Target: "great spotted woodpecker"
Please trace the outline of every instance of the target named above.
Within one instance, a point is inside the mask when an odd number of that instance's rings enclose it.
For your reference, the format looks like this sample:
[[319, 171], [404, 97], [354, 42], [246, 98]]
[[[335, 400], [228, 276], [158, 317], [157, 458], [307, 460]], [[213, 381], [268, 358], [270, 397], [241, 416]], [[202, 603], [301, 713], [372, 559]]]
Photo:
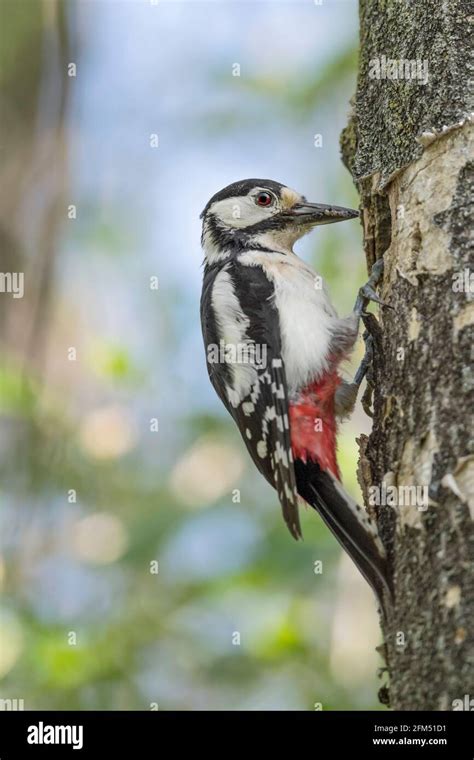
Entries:
[[384, 548], [373, 520], [342, 488], [336, 454], [337, 418], [351, 413], [369, 358], [365, 359], [352, 384], [341, 379], [338, 366], [349, 354], [357, 338], [360, 318], [369, 300], [381, 301], [373, 290], [382, 272], [382, 261], [377, 262], [367, 285], [360, 289], [354, 310], [348, 317], [338, 318], [318, 275], [293, 252], [293, 243], [315, 226], [356, 218], [359, 213], [350, 209], [306, 202], [306, 198], [283, 184], [271, 180], [249, 179], [230, 184], [211, 198], [202, 212], [202, 244], [205, 256], [201, 309], [201, 319], [209, 376], [215, 390], [236, 423], [256, 467], [277, 492], [287, 526], [295, 539], [302, 537], [297, 507], [299, 497], [316, 509], [372, 587], [382, 605], [390, 592]]

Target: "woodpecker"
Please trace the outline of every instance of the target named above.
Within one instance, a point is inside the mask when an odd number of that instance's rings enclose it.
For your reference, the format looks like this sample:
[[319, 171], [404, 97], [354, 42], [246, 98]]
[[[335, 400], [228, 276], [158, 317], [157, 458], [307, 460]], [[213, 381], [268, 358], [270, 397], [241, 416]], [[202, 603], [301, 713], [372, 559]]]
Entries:
[[358, 336], [359, 322], [370, 299], [382, 303], [375, 290], [383, 269], [383, 260], [378, 260], [366, 285], [360, 288], [353, 313], [339, 319], [318, 274], [293, 252], [293, 244], [315, 226], [357, 218], [358, 212], [347, 208], [308, 202], [304, 196], [277, 181], [261, 179], [248, 179], [233, 183], [212, 196], [201, 214], [204, 270], [201, 304], [201, 321], [209, 376], [213, 387], [237, 425], [254, 464], [277, 493], [287, 527], [295, 540], [302, 537], [297, 504], [301, 499], [317, 511], [373, 589], [382, 607], [390, 591], [385, 552], [374, 521], [346, 492], [341, 484], [336, 452], [338, 420], [352, 411], [360, 384], [370, 362], [370, 335], [364, 360], [352, 383], [342, 380], [339, 366], [349, 355]]

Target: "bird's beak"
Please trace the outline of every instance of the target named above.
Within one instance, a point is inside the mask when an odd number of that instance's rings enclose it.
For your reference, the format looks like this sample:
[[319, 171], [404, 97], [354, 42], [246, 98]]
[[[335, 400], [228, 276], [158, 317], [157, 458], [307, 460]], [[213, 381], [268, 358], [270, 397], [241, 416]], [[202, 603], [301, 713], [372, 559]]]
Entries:
[[336, 206], [303, 202], [295, 205], [289, 210], [288, 215], [298, 223], [305, 224], [307, 223], [316, 225], [333, 223], [359, 217], [359, 212], [352, 209]]

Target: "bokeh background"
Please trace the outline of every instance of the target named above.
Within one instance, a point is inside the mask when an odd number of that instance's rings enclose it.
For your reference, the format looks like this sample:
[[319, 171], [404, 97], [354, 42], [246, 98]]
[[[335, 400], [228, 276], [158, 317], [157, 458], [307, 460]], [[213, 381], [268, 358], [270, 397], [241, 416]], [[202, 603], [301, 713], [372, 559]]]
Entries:
[[[296, 544], [285, 529], [275, 495], [252, 466], [238, 434], [208, 383], [199, 324], [201, 265], [199, 214], [209, 197], [226, 184], [245, 177], [267, 177], [287, 183], [316, 201], [357, 207], [358, 199], [339, 157], [339, 133], [346, 122], [355, 85], [358, 25], [356, 0], [287, 2], [189, 2], [156, 0], [0, 0], [0, 65], [2, 143], [0, 230], [2, 272], [25, 272], [24, 298], [0, 293], [1, 515], [0, 572], [0, 699], [23, 699], [25, 709], [306, 709], [377, 709], [379, 632], [372, 595], [314, 512], [303, 512], [304, 543]], [[300, 243], [297, 251], [323, 274], [339, 311], [348, 312], [366, 275], [359, 224], [355, 222], [322, 228]], [[341, 429], [340, 460], [346, 487], [357, 496], [355, 436], [370, 429], [370, 421], [360, 409]]]

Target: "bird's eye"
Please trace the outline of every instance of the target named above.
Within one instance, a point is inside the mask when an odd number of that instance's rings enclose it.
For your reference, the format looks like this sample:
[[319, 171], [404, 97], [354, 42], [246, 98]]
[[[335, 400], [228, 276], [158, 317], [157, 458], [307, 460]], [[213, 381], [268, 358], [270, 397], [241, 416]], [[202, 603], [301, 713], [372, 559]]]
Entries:
[[266, 192], [262, 192], [257, 195], [256, 199], [256, 203], [261, 206], [267, 207], [271, 205], [273, 202], [273, 197], [270, 193]]

